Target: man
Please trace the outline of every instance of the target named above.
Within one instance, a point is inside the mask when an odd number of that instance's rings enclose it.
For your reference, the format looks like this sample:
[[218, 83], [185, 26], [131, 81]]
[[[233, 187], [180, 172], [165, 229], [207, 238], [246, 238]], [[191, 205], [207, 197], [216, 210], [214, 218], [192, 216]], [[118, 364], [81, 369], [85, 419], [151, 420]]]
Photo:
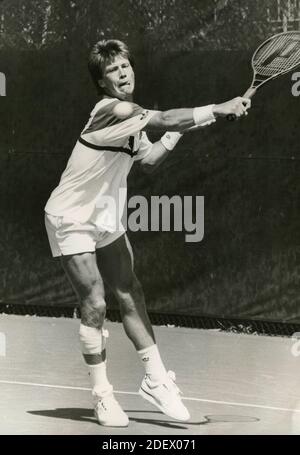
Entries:
[[[89, 371], [95, 403], [95, 415], [101, 425], [122, 427], [128, 425], [128, 418], [113, 395], [113, 388], [106, 375], [106, 358], [105, 349], [106, 333], [103, 326], [106, 311], [103, 280], [110, 286], [119, 303], [124, 328], [127, 335], [133, 343], [145, 369], [145, 374], [139, 393], [167, 415], [181, 421], [187, 421], [190, 416], [180, 397], [174, 374], [167, 371], [161, 359], [146, 309], [142, 288], [134, 272], [133, 254], [122, 223], [122, 216], [126, 198], [127, 176], [134, 162], [139, 161], [143, 169], [148, 172], [156, 168], [165, 159], [181, 137], [183, 132], [210, 124], [219, 116], [234, 114], [238, 117], [246, 115], [251, 102], [247, 99], [238, 98], [219, 105], [212, 105], [190, 109], [175, 109], [163, 112], [146, 110], [132, 102], [135, 82], [131, 56], [125, 44], [116, 40], [104, 40], [97, 43], [92, 50], [89, 61], [89, 70], [101, 98], [91, 113], [90, 119], [80, 135], [58, 186], [52, 193], [45, 207], [45, 221], [53, 257], [60, 257], [65, 271], [79, 299], [81, 307], [80, 341], [83, 355]], [[149, 141], [146, 134], [147, 130], [167, 132], [154, 145]], [[112, 210], [107, 198], [118, 201], [118, 211]]]

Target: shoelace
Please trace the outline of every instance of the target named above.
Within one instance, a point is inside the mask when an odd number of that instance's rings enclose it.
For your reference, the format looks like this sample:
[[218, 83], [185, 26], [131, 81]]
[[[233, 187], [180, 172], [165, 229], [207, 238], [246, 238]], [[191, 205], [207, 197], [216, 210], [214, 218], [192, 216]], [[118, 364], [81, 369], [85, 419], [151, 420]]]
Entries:
[[117, 403], [114, 397], [110, 395], [108, 396], [106, 396], [98, 400], [98, 401], [96, 405], [97, 408], [100, 407], [104, 409], [106, 412], [108, 409], [108, 405], [107, 407], [106, 400], [109, 399], [110, 401], [110, 405], [114, 405], [113, 406], [117, 405]]
[[96, 409], [100, 410], [99, 409], [100, 407], [105, 411], [107, 411], [107, 408], [105, 404], [104, 399], [102, 399], [98, 401], [96, 405]]
[[[179, 395], [183, 393], [181, 391], [179, 388], [176, 384], [175, 381], [176, 381], [176, 377], [175, 372], [174, 372], [170, 370], [167, 373], [167, 377], [169, 380], [159, 383], [167, 388], [170, 388], [176, 393]], [[146, 378], [150, 378], [150, 382], [151, 380], [151, 375], [147, 374], [146, 373]], [[158, 383], [157, 383], [156, 386], [160, 384]]]

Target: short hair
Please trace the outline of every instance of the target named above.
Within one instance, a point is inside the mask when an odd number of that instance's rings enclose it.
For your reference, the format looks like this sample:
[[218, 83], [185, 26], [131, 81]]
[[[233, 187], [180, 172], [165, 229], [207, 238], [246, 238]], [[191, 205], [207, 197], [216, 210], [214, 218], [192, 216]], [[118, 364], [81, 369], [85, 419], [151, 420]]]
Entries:
[[89, 70], [92, 79], [96, 87], [99, 95], [103, 93], [103, 89], [99, 85], [99, 79], [102, 79], [103, 75], [103, 71], [104, 65], [112, 61], [116, 55], [120, 55], [125, 58], [128, 59], [133, 67], [133, 60], [130, 54], [130, 52], [126, 44], [121, 41], [113, 39], [108, 40], [102, 39], [104, 40], [99, 41], [93, 46], [89, 56], [88, 65]]

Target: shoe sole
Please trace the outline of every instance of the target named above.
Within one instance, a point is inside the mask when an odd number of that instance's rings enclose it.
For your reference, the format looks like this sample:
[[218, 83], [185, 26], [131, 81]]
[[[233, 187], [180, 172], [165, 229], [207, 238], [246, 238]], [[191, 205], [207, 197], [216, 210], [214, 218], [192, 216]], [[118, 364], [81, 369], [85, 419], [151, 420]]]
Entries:
[[96, 419], [99, 424], [99, 425], [107, 427], [121, 428], [125, 428], [128, 427], [129, 423], [129, 420], [128, 423], [124, 425], [120, 425], [105, 423], [101, 423], [98, 418], [95, 412], [94, 414]]
[[186, 417], [188, 418], [183, 419], [173, 415], [171, 413], [167, 413], [161, 405], [155, 401], [155, 400], [151, 395], [146, 392], [141, 388], [139, 390], [139, 394], [146, 400], [158, 408], [161, 412], [170, 417], [178, 421], [185, 422], [189, 420], [190, 418], [190, 416]]

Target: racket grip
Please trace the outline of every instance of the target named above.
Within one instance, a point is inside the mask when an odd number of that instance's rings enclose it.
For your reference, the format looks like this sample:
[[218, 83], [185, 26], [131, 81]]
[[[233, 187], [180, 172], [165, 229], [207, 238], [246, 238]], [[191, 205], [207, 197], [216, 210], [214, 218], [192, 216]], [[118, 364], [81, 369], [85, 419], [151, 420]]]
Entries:
[[230, 121], [235, 121], [236, 119], [236, 115], [234, 114], [231, 114], [227, 115], [227, 120]]
[[[255, 93], [257, 88], [251, 87], [244, 93], [243, 97], [246, 98], [252, 98], [252, 97]], [[234, 114], [230, 114], [226, 117], [228, 121], [232, 121], [236, 120], [236, 115]]]

